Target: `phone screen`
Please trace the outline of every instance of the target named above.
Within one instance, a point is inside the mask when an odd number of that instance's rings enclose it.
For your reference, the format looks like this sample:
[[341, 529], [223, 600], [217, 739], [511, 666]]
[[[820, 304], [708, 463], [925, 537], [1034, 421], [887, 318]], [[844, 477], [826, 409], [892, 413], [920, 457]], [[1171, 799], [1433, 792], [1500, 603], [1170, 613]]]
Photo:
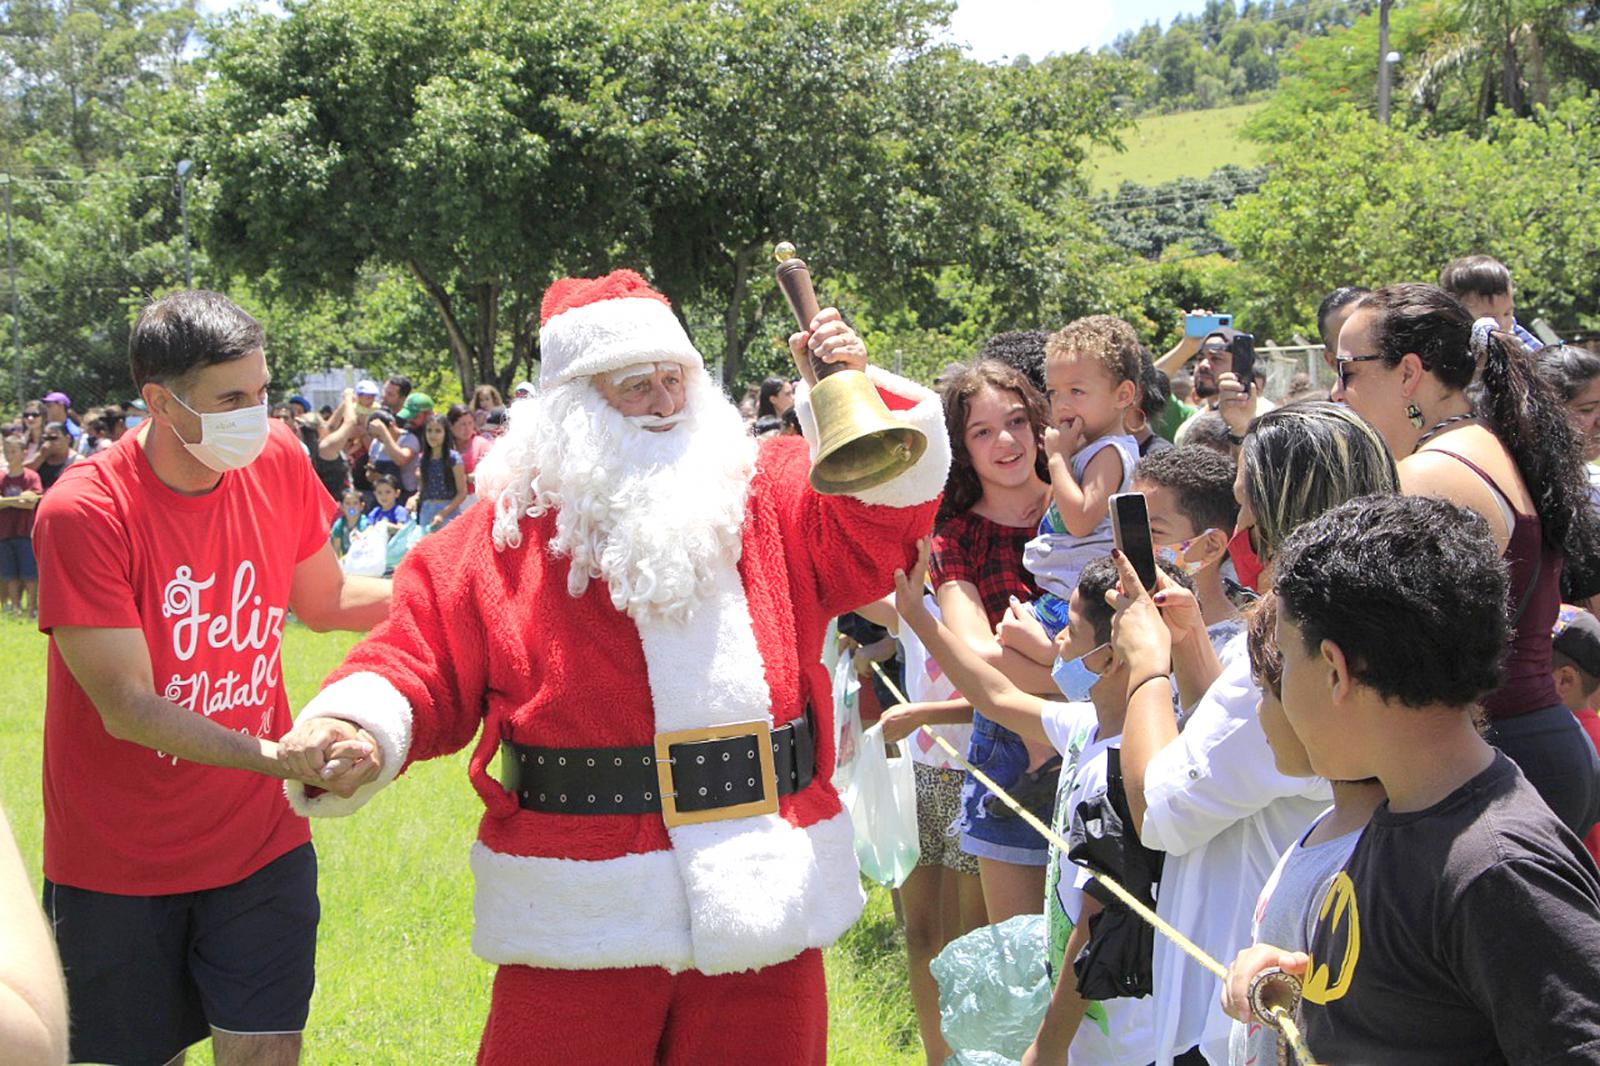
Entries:
[[1141, 493], [1121, 493], [1110, 496], [1110, 510], [1116, 547], [1127, 557], [1147, 590], [1154, 590], [1156, 583], [1156, 566], [1145, 496]]
[[1254, 335], [1241, 333], [1231, 341], [1231, 369], [1238, 379], [1242, 387], [1248, 391], [1251, 387], [1255, 363]]

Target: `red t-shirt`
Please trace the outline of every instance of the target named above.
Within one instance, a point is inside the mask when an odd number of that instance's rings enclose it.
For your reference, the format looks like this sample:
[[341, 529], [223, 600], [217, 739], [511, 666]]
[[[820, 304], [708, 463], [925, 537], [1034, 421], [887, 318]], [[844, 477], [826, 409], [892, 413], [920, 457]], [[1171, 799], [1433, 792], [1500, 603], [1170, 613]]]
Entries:
[[[232, 729], [276, 740], [292, 723], [281, 673], [280, 641], [295, 566], [323, 548], [335, 507], [288, 427], [274, 423], [264, 453], [246, 468], [224, 474], [216, 490], [198, 498], [179, 494], [158, 480], [134, 431], [109, 450], [71, 466], [39, 505], [35, 537], [41, 584], [39, 628], [47, 633], [57, 626], [142, 629], [150, 654], [155, 691]], [[108, 735], [96, 710], [50, 641], [44, 743], [44, 875], [55, 883], [122, 895], [170, 894], [233, 884], [310, 838], [308, 824], [289, 809], [279, 780], [243, 770], [197, 765]]]
[[[16, 507], [0, 508], [0, 540], [28, 537], [31, 533], [35, 512], [31, 509]], [[0, 478], [0, 497], [12, 498], [17, 497], [28, 491], [42, 495], [43, 491], [42, 483], [36, 471], [24, 467], [20, 475], [13, 476], [8, 473]]]
[[[1581, 710], [1574, 713], [1596, 751], [1600, 754], [1600, 717], [1594, 710]], [[1600, 824], [1596, 824], [1585, 836], [1584, 841], [1587, 849], [1597, 864], [1600, 864]]]

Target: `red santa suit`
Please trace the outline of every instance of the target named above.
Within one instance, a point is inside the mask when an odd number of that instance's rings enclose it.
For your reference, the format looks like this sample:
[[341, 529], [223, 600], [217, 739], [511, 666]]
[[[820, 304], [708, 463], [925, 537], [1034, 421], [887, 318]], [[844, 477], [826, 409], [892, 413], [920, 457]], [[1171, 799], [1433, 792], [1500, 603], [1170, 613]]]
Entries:
[[[633, 617], [618, 608], [604, 582], [594, 581], [577, 597], [568, 590], [571, 560], [548, 552], [559, 511], [520, 520], [521, 545], [498, 549], [491, 534], [495, 508], [483, 503], [414, 548], [395, 577], [391, 617], [358, 646], [300, 717], [342, 717], [372, 732], [383, 754], [383, 773], [350, 800], [289, 788], [296, 809], [311, 815], [349, 814], [411, 763], [472, 747], [468, 776], [486, 807], [470, 857], [476, 884], [473, 952], [500, 967], [480, 1062], [819, 1062], [826, 1051], [820, 953], [858, 918], [863, 902], [850, 823], [830, 782], [835, 756], [829, 679], [820, 659], [828, 619], [884, 595], [930, 529], [950, 459], [941, 406], [934, 392], [869, 367], [885, 403], [928, 436], [929, 448], [913, 468], [890, 483], [849, 496], [820, 496], [807, 485], [810, 451], [802, 438], [770, 438], [757, 453], [737, 551], [715, 565], [706, 594], [685, 617]], [[801, 717], [809, 704], [816, 727], [816, 775], [807, 787], [780, 798], [778, 813], [667, 828], [661, 815], [564, 814], [527, 810], [489, 772], [502, 740], [543, 748], [642, 748], [659, 733], [763, 719], [778, 727]], [[663, 299], [634, 289], [622, 297], [553, 310], [543, 330], [544, 372], [594, 374], [647, 360], [674, 359], [694, 368], [700, 360]], [[801, 424], [812, 425], [803, 388]]]

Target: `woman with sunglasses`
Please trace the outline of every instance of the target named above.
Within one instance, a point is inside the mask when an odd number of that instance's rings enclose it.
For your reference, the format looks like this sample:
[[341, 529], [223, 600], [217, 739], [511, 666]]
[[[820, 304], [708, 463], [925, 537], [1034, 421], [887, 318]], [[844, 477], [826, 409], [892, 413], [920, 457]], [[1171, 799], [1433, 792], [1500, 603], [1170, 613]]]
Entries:
[[1600, 524], [1590, 506], [1581, 450], [1558, 397], [1538, 375], [1518, 341], [1487, 319], [1477, 323], [1457, 300], [1433, 285], [1403, 283], [1363, 296], [1338, 337], [1336, 399], [1346, 403], [1378, 429], [1397, 458], [1402, 492], [1443, 498], [1475, 511], [1487, 521], [1511, 573], [1507, 607], [1514, 624], [1499, 688], [1482, 700], [1491, 725], [1489, 739], [1515, 761], [1557, 816], [1582, 836], [1600, 815], [1600, 767], [1577, 722], [1562, 704], [1551, 677], [1551, 630], [1562, 600], [1562, 569], [1570, 558], [1580, 571], [1590, 571], [1600, 543]]
[[30, 469], [36, 469], [41, 459], [39, 458], [44, 426], [46, 422], [45, 410], [41, 402], [31, 401], [24, 406], [21, 416], [24, 442], [24, 465]]

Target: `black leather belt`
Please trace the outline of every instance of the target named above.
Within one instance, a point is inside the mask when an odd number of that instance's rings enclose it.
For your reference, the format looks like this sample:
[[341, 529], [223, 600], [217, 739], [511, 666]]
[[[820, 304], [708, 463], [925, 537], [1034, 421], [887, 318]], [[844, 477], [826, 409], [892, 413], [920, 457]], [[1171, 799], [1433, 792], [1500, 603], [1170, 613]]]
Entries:
[[[776, 810], [777, 798], [807, 787], [815, 776], [815, 722], [809, 705], [801, 717], [774, 730], [763, 721], [660, 734], [655, 746], [618, 748], [548, 748], [501, 741], [503, 784], [517, 796], [520, 807], [530, 811], [581, 815], [662, 813], [668, 825], [720, 820]], [[770, 763], [761, 756], [769, 744]]]

